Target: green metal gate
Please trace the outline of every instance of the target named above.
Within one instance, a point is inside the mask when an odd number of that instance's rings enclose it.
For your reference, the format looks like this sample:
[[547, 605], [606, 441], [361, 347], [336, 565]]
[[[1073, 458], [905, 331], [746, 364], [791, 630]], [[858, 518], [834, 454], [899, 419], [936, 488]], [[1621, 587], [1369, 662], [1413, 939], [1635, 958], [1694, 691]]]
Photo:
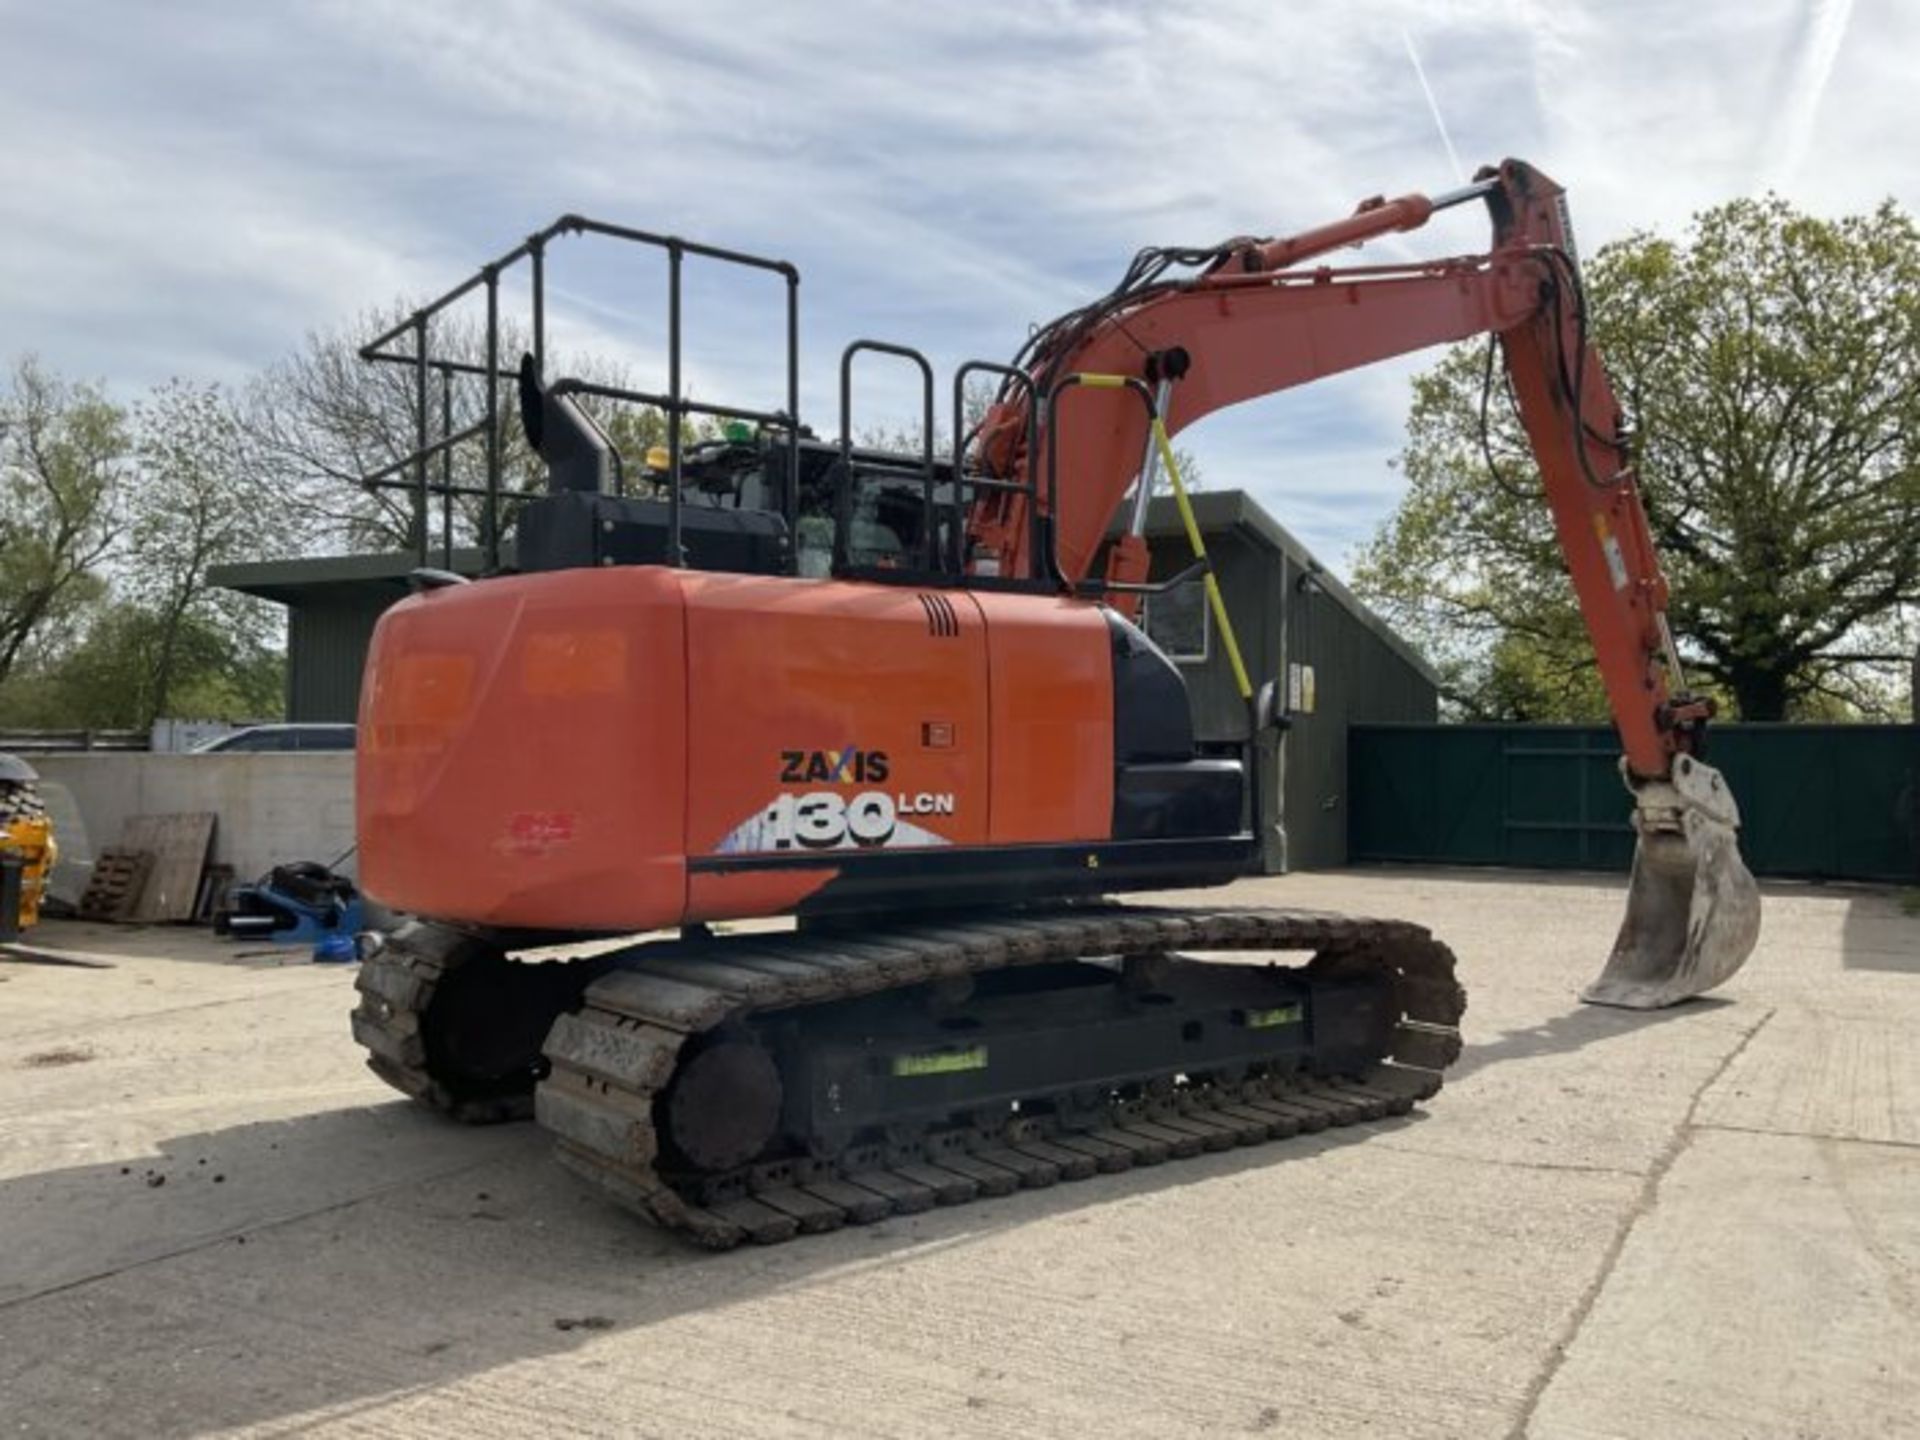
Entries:
[[[1356, 725], [1350, 730], [1348, 855], [1351, 860], [1624, 870], [1631, 858], [1630, 804], [1617, 773], [1618, 742], [1611, 728], [1567, 725]], [[1755, 874], [1913, 883], [1920, 878], [1920, 727], [1905, 725], [1754, 725], [1715, 726], [1709, 759], [1725, 773], [1742, 808], [1742, 850]]]

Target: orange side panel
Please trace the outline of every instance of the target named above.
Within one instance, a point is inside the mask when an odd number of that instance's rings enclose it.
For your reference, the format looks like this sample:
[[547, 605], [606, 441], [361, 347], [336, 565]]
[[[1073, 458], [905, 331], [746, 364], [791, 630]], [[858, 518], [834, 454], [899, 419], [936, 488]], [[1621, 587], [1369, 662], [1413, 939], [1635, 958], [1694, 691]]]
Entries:
[[[985, 628], [972, 596], [951, 589], [931, 594], [894, 586], [785, 578], [687, 573], [685, 584], [690, 707], [689, 856], [816, 855], [829, 867], [834, 858], [866, 850], [981, 844], [988, 836], [988, 756]], [[744, 911], [740, 881], [720, 887], [699, 883], [693, 893], [697, 919], [726, 892], [727, 914], [775, 913], [797, 898], [770, 886]]]
[[[389, 610], [376, 631], [362, 703], [357, 792], [362, 879], [369, 893], [391, 905], [448, 920], [521, 928], [632, 930], [791, 911], [863, 852], [1107, 839], [1112, 809], [1112, 688], [1108, 630], [1094, 606], [1051, 598], [629, 567], [499, 579], [419, 595]], [[690, 871], [690, 859], [789, 860], [720, 873]]]
[[495, 579], [416, 595], [387, 611], [375, 631], [361, 703], [356, 789], [360, 874], [367, 892], [389, 905], [445, 919], [512, 927], [626, 930], [678, 924], [685, 910], [686, 706], [681, 582], [672, 572], [639, 567]]
[[991, 659], [989, 688], [993, 745], [990, 841], [995, 844], [1106, 840], [1111, 836], [1113, 795], [1113, 693], [1111, 643], [1106, 623], [1094, 605], [1057, 598], [980, 592], [974, 598], [987, 624]]

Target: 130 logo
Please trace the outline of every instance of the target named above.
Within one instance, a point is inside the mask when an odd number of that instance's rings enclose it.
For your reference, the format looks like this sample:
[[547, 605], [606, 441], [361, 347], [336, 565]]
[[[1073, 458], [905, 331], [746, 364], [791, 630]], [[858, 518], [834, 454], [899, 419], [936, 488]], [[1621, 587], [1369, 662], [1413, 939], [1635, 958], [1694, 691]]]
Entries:
[[781, 850], [792, 849], [875, 848], [898, 844], [943, 843], [939, 837], [912, 825], [902, 825], [900, 815], [953, 815], [955, 798], [950, 794], [922, 793], [897, 797], [872, 789], [848, 797], [829, 791], [779, 795], [762, 813], [755, 828], [759, 845], [750, 848]]
[[886, 846], [897, 830], [897, 812], [891, 797], [880, 791], [866, 791], [848, 798], [831, 791], [780, 795], [765, 813], [766, 836], [775, 850], [799, 847], [814, 849], [845, 847], [849, 842], [861, 848]]

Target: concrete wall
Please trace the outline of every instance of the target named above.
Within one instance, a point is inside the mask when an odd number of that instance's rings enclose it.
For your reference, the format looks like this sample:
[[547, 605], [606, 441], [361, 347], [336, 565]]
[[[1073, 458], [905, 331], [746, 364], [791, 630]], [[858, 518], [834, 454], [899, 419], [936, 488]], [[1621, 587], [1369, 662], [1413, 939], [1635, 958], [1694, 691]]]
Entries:
[[[54, 894], [76, 900], [98, 849], [117, 843], [125, 818], [136, 814], [212, 811], [217, 817], [212, 860], [233, 865], [238, 879], [252, 880], [276, 864], [300, 859], [331, 863], [354, 843], [353, 753], [286, 753], [184, 755], [98, 752], [33, 756], [51, 807], [62, 854], [54, 879]], [[338, 868], [351, 875], [354, 868], [351, 855]]]

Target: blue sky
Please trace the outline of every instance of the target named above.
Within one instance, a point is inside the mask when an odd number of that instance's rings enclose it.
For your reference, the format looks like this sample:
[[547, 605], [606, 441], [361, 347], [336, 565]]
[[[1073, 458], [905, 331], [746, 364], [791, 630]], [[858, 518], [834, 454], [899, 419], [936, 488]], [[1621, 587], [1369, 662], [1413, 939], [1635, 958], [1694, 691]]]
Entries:
[[[1889, 195], [1920, 207], [1920, 5], [1892, 0], [1694, 0], [1690, 3], [1185, 3], [611, 3], [109, 3], [0, 1], [0, 358], [24, 351], [127, 392], [174, 373], [238, 381], [321, 328], [378, 304], [433, 292], [567, 209], [789, 258], [803, 271], [804, 415], [831, 430], [838, 350], [863, 334], [918, 343], [945, 369], [966, 356], [1005, 358], [1032, 325], [1105, 289], [1139, 246], [1293, 230], [1344, 214], [1364, 195], [1447, 188], [1479, 163], [1511, 154], [1532, 160], [1568, 186], [1583, 248], [1643, 227], [1678, 232], [1694, 209], [1770, 187], [1823, 214], [1866, 207]], [[1183, 437], [1214, 487], [1245, 486], [1337, 569], [1389, 511], [1413, 359], [1214, 416]], [[690, 303], [695, 388], [716, 399], [777, 403], [777, 290], [704, 285]], [[560, 339], [610, 351], [644, 373], [658, 361], [659, 275], [587, 263], [555, 276], [572, 299]], [[1464, 209], [1379, 249], [1380, 259], [1478, 249], [1485, 220]], [[906, 389], [878, 371], [862, 389], [861, 424], [903, 420]]]

